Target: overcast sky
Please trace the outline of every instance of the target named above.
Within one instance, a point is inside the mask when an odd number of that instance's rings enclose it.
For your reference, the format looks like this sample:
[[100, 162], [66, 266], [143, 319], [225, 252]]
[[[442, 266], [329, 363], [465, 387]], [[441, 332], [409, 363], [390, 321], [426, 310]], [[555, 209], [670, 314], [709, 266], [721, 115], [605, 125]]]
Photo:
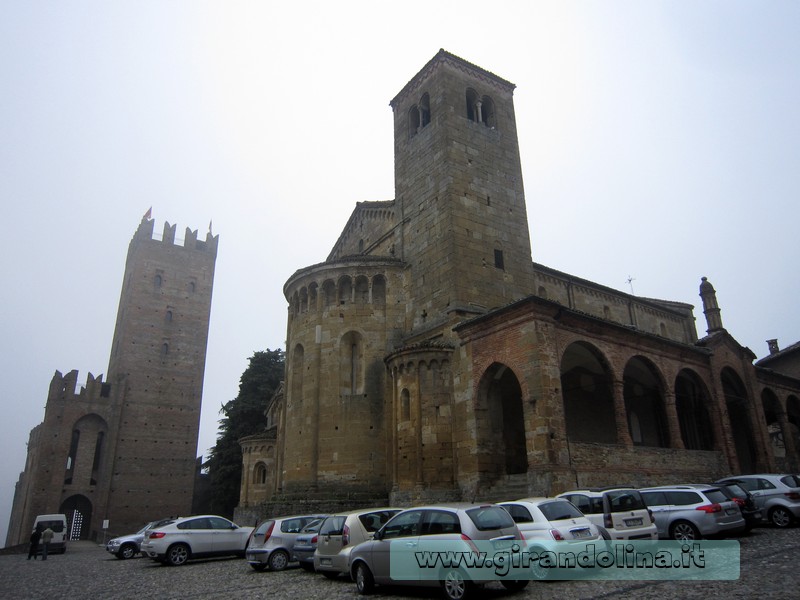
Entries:
[[393, 128], [389, 101], [441, 47], [516, 84], [515, 104], [534, 260], [625, 292], [695, 304], [699, 336], [706, 334], [698, 290], [702, 275], [715, 285], [726, 329], [761, 358], [768, 352], [765, 340], [778, 337], [781, 348], [800, 340], [797, 225], [800, 139], [800, 3], [794, 1], [464, 2], [270, 2], [4, 0], [0, 2], [0, 197], [8, 220], [0, 242], [2, 373], [0, 495], [0, 544], [4, 543], [14, 485], [24, 465], [29, 430], [42, 421], [49, 383], [55, 371], [106, 374], [127, 246], [144, 213], [152, 206], [158, 233], [166, 220], [205, 236], [211, 220], [219, 240], [198, 454], [214, 445], [220, 406], [237, 395], [239, 378], [254, 350], [285, 348], [286, 305], [281, 286], [296, 269], [325, 260], [357, 201], [393, 199]]

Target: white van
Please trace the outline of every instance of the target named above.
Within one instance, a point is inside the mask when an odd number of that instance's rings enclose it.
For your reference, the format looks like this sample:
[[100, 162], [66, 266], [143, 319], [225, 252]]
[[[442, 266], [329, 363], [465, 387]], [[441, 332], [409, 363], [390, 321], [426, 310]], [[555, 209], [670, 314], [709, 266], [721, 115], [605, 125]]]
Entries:
[[49, 527], [54, 533], [53, 537], [48, 547], [48, 553], [59, 553], [63, 554], [66, 550], [66, 543], [68, 535], [66, 514], [45, 514], [36, 516], [32, 530], [37, 529], [41, 532]]

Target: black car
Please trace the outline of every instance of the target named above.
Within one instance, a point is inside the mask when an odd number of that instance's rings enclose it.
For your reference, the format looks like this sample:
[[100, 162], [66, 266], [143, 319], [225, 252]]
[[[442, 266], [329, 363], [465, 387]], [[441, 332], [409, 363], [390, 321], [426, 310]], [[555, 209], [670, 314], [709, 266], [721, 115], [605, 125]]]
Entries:
[[729, 498], [735, 501], [738, 505], [745, 520], [746, 525], [744, 530], [748, 531], [761, 522], [763, 517], [762, 511], [758, 509], [752, 496], [744, 487], [735, 482], [730, 481], [716, 483], [720, 490]]

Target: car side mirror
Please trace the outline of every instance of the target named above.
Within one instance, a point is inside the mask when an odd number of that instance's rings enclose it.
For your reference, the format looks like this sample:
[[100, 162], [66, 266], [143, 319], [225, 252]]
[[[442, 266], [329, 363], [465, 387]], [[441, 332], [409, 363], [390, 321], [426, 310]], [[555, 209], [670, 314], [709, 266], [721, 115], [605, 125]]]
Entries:
[[382, 540], [383, 538], [383, 531], [384, 530], [380, 529], [376, 531], [372, 534], [373, 541], [374, 540]]

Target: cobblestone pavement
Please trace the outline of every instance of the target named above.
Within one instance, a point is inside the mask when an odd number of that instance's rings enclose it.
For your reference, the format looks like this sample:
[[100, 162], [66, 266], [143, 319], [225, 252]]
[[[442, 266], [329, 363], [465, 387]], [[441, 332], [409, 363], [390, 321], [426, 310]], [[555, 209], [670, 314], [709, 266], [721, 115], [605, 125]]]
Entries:
[[[146, 559], [118, 560], [92, 542], [73, 542], [65, 555], [51, 555], [46, 562], [26, 560], [26, 554], [0, 555], [0, 597], [17, 600], [67, 598], [74, 599], [189, 598], [201, 600], [267, 598], [271, 600], [328, 598], [337, 599], [353, 599], [358, 597], [353, 583], [345, 579], [334, 581], [294, 568], [281, 572], [254, 572], [243, 559], [218, 559], [193, 561], [181, 567], [165, 567]], [[796, 597], [799, 578], [800, 528], [780, 530], [764, 526], [740, 538], [741, 548], [740, 580], [708, 582], [585, 581], [533, 582], [522, 592], [510, 595], [494, 582], [479, 596], [492, 599], [509, 598], [516, 600], [553, 597], [565, 600], [593, 598], [633, 598], [644, 600], [680, 598], [704, 600], [783, 596]], [[378, 588], [375, 598], [417, 599], [439, 597], [435, 589]]]

